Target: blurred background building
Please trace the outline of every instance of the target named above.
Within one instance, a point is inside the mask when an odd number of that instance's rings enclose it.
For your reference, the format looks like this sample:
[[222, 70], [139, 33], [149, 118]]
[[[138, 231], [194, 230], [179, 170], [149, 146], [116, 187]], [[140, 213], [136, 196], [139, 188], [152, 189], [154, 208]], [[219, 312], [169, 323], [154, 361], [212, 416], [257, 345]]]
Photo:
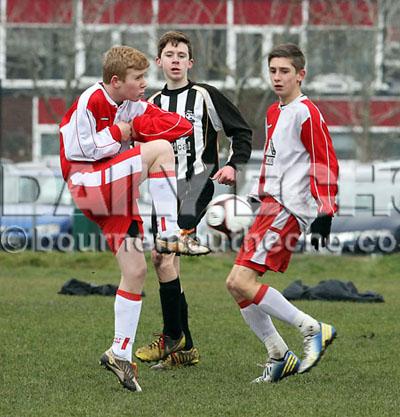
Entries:
[[[274, 44], [289, 41], [299, 44], [307, 54], [307, 74], [304, 90], [320, 107], [330, 128], [338, 155], [341, 159], [356, 159], [362, 162], [374, 160], [400, 159], [400, 2], [395, 0], [119, 0], [0, 0], [1, 25], [0, 30], [0, 156], [15, 161], [39, 161], [58, 157], [58, 124], [66, 109], [83, 89], [101, 78], [101, 55], [113, 44], [127, 44], [142, 50], [151, 58], [155, 58], [157, 38], [165, 31], [175, 29], [184, 31], [193, 39], [195, 63], [191, 79], [207, 82], [223, 89], [241, 109], [254, 130], [254, 147], [261, 150], [264, 140], [264, 110], [275, 98], [269, 87], [266, 56]], [[148, 73], [149, 93], [164, 86], [162, 75], [153, 64]]]

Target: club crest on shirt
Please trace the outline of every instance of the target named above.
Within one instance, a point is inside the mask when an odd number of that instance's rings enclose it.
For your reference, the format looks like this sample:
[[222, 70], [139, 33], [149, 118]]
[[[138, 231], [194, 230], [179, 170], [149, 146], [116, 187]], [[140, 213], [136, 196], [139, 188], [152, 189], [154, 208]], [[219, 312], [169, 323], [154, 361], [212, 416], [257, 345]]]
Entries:
[[195, 121], [195, 116], [193, 112], [194, 111], [188, 110], [186, 110], [185, 114], [185, 118], [191, 122], [192, 123], [196, 122]]
[[276, 155], [276, 150], [275, 150], [272, 138], [271, 138], [269, 142], [268, 148], [266, 154], [266, 165], [272, 166], [274, 164], [274, 160]]

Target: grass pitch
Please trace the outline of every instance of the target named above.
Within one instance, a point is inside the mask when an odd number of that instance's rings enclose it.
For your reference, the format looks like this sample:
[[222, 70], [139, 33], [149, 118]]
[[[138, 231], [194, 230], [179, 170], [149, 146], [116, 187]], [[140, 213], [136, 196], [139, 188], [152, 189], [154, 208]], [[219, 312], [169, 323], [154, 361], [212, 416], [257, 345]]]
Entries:
[[[139, 375], [143, 393], [132, 393], [122, 388], [113, 374], [102, 369], [98, 364], [99, 357], [110, 345], [113, 334], [113, 298], [97, 296], [81, 297], [62, 296], [57, 294], [63, 283], [72, 277], [98, 284], [118, 283], [119, 272], [111, 253], [40, 254], [27, 252], [20, 254], [0, 253], [0, 417], [51, 417], [164, 416], [173, 417], [216, 416], [306, 416], [399, 416], [400, 365], [398, 360], [400, 295], [400, 256], [370, 257], [331, 257], [296, 255], [286, 274], [267, 273], [262, 281], [282, 290], [295, 279], [302, 279], [304, 283], [315, 284], [323, 279], [334, 278], [353, 281], [360, 291], [371, 290], [384, 294], [385, 304], [364, 304], [345, 302], [296, 302], [297, 306], [320, 320], [335, 324], [339, 335], [318, 366], [307, 374], [290, 377], [277, 384], [250, 385], [250, 381], [261, 374], [262, 370], [255, 365], [265, 361], [265, 349], [245, 325], [237, 308], [225, 289], [224, 280], [232, 265], [233, 255], [224, 255], [185, 259], [182, 263], [182, 279], [188, 300], [193, 337], [201, 355], [199, 366], [166, 372], [153, 372], [144, 364], [139, 364]], [[135, 347], [152, 341], [152, 332], [162, 330], [157, 285], [153, 269], [150, 265], [143, 306]], [[302, 341], [296, 330], [278, 322], [277, 326], [292, 350], [301, 355]]]

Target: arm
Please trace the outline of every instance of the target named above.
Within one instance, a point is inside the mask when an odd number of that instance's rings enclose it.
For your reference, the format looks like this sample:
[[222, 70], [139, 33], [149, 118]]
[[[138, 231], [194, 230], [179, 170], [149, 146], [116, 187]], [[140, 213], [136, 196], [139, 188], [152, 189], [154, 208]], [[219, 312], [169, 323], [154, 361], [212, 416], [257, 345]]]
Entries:
[[193, 127], [191, 123], [182, 116], [176, 113], [165, 111], [152, 104], [147, 103], [147, 108], [143, 114], [134, 118], [132, 122], [134, 139], [140, 142], [146, 142], [158, 139], [164, 139], [170, 142], [174, 141], [181, 137], [188, 136], [192, 133]]
[[99, 126], [100, 122], [96, 116], [96, 108], [90, 101], [88, 103], [80, 98], [70, 109], [65, 116], [61, 125], [60, 130], [62, 134], [65, 148], [65, 153], [67, 160], [84, 161], [94, 161], [113, 156], [119, 152], [121, 145], [120, 141], [124, 135], [119, 126], [115, 125], [110, 126], [109, 122], [103, 122], [103, 126]]
[[210, 96], [205, 98], [209, 115], [214, 126], [217, 131], [222, 128], [227, 136], [231, 141], [231, 148], [230, 155], [225, 166], [218, 170], [215, 174], [212, 179], [217, 181], [222, 184], [229, 185], [233, 185], [236, 181], [236, 172], [238, 168], [246, 163], [250, 157], [251, 152], [252, 132], [250, 128], [236, 106], [217, 89], [206, 84], [200, 84]]
[[333, 215], [337, 211], [337, 207], [335, 199], [338, 189], [337, 185], [338, 171], [338, 164], [329, 133], [327, 127], [318, 110], [315, 106], [309, 105], [310, 116], [303, 123], [301, 129], [301, 139], [306, 149], [310, 155], [311, 164], [310, 169], [310, 186], [312, 194], [318, 205], [318, 215], [311, 225], [311, 244], [318, 251], [320, 240], [322, 248], [326, 246], [329, 237]]
[[198, 84], [208, 92], [210, 100], [205, 97], [210, 118], [214, 126], [217, 131], [223, 128], [226, 135], [231, 141], [231, 151], [226, 165], [236, 169], [241, 165], [246, 164], [250, 157], [252, 146], [252, 131], [236, 106], [216, 88], [206, 84]]
[[318, 205], [318, 215], [324, 215], [333, 216], [337, 209], [335, 198], [338, 190], [337, 182], [338, 174], [338, 164], [332, 142], [327, 127], [318, 110], [315, 106], [310, 109], [310, 115], [303, 123], [301, 127], [301, 141], [310, 155], [310, 186], [311, 192]]

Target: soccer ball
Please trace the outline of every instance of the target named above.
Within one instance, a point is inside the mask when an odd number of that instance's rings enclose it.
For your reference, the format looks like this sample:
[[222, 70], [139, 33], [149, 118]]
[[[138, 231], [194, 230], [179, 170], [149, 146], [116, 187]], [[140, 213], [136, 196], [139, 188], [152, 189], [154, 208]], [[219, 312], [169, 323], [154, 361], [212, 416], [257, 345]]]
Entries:
[[213, 199], [208, 205], [205, 217], [208, 227], [224, 234], [230, 237], [234, 234], [241, 232], [249, 227], [252, 222], [253, 214], [249, 203], [243, 198], [233, 194], [223, 194]]

